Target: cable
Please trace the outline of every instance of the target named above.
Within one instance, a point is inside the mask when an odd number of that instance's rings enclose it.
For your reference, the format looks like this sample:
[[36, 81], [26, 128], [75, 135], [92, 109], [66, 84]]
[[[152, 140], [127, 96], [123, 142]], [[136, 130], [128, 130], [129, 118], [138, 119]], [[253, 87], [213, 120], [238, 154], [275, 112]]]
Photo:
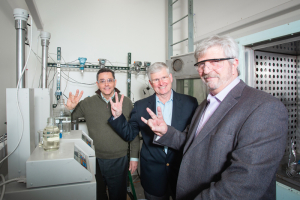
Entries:
[[[16, 179], [11, 179], [7, 181], [0, 184], [0, 188], [2, 185], [7, 185], [5, 184], [10, 183], [16, 181], [22, 180], [22, 178], [14, 178]], [[1, 175], [2, 175], [2, 174], [1, 173]]]
[[63, 94], [66, 90], [69, 80], [69, 76], [70, 70], [69, 65], [67, 65], [68, 67], [68, 76], [67, 74], [68, 77], [65, 88], [63, 92]]
[[[28, 56], [22, 72], [18, 81], [17, 88], [17, 93], [16, 91], [17, 97], [17, 106], [21, 116], [22, 126], [22, 131], [21, 136], [17, 145], [15, 149], [8, 155], [0, 161], [0, 163], [1, 163], [13, 153], [14, 153], [14, 152], [18, 147], [19, 146], [23, 136], [24, 132], [24, 121], [22, 113], [20, 109], [19, 103], [18, 98], [19, 100], [19, 85], [23, 75], [27, 67], [28, 62], [30, 55], [32, 47], [32, 45], [31, 46], [30, 44], [30, 48]], [[31, 44], [32, 44], [32, 26], [31, 27]], [[32, 24], [32, 18], [30, 15], [31, 23]]]
[[[57, 72], [55, 72], [52, 79], [51, 80], [48, 85], [48, 89], [50, 85], [53, 80], [53, 83], [54, 83], [53, 79], [54, 81], [54, 78]], [[53, 86], [52, 87], [53, 89]]]
[[[69, 81], [73, 83], [84, 84], [84, 85], [95, 85], [96, 83], [83, 83], [75, 80], [75, 79], [71, 78], [70, 76], [69, 78], [74, 81]], [[61, 75], [64, 74], [67, 75], [62, 71], [62, 74]], [[66, 78], [62, 76], [65, 80]], [[75, 82], [74, 82], [75, 81]]]
[[[4, 196], [5, 190], [5, 185], [6, 184], [4, 184], [2, 190], [1, 197], [0, 195], [0, 200], [2, 200]], [[3, 184], [4, 182], [5, 183], [5, 179], [3, 175], [1, 174], [0, 174]]]

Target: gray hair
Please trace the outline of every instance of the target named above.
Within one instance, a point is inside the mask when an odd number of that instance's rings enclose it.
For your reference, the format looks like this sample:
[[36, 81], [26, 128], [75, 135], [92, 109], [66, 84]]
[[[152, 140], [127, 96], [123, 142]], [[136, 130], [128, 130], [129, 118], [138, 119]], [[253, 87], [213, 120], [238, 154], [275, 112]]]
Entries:
[[[224, 53], [226, 57], [238, 58], [239, 54], [239, 50], [238, 45], [236, 42], [232, 37], [228, 36], [224, 36], [214, 35], [202, 41], [197, 47], [195, 51], [194, 56], [197, 62], [199, 57], [203, 56], [207, 51], [210, 47], [217, 46], [218, 46], [223, 49]], [[229, 61], [232, 65], [233, 61], [234, 60], [230, 60]]]
[[152, 81], [150, 75], [154, 73], [160, 72], [163, 68], [165, 68], [169, 76], [169, 74], [170, 74], [168, 66], [165, 63], [161, 62], [156, 62], [152, 64], [149, 68], [147, 72], [147, 75], [150, 81]]

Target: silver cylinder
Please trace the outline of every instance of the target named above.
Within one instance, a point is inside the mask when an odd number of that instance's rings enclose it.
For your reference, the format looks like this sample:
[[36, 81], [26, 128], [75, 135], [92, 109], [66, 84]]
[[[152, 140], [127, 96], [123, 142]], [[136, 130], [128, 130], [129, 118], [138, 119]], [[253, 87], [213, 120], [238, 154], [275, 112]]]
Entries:
[[47, 88], [47, 75], [48, 57], [48, 53], [49, 41], [51, 37], [51, 34], [49, 32], [41, 31], [40, 34], [41, 39], [42, 53], [42, 70], [41, 68], [42, 75], [41, 88]]
[[16, 41], [17, 39], [16, 46], [16, 85], [17, 85], [20, 78], [21, 78], [19, 85], [19, 88], [25, 88], [25, 77], [24, 73], [22, 77], [22, 71], [25, 65], [25, 37], [26, 33], [25, 30], [27, 27], [27, 22], [22, 20], [18, 20], [20, 19], [16, 20], [15, 19], [16, 36]]
[[43, 39], [41, 40], [42, 50], [42, 81], [41, 88], [47, 88], [47, 79], [46, 75], [47, 73], [48, 57], [48, 52], [49, 40], [45, 39]]

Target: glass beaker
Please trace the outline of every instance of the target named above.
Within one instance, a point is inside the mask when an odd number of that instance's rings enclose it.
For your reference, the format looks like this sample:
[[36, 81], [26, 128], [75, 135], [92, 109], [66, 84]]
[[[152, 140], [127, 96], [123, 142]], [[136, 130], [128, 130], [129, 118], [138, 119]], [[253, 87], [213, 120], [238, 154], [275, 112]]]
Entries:
[[43, 129], [42, 129], [38, 131], [39, 139], [39, 147], [42, 147], [43, 145]]
[[57, 105], [57, 106], [53, 111], [53, 115], [55, 119], [55, 123], [58, 128], [59, 128], [60, 133], [60, 137], [61, 139], [63, 135], [68, 134], [70, 133], [71, 127], [71, 112], [66, 108], [64, 104], [64, 100], [63, 99], [59, 99]]
[[54, 118], [50, 117], [47, 120], [47, 126], [44, 128], [43, 133], [43, 147], [45, 151], [53, 151], [59, 149], [60, 142], [59, 133], [60, 133], [58, 128], [54, 123]]

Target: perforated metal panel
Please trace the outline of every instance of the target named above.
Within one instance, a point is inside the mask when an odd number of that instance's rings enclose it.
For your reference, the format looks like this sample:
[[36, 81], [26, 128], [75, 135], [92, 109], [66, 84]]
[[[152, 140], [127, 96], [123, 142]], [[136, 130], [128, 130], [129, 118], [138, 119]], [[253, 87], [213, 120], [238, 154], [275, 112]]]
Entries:
[[297, 126], [298, 121], [297, 119], [299, 114], [298, 109], [297, 97], [299, 92], [297, 89], [297, 70], [299, 70], [299, 62], [296, 56], [255, 51], [254, 55], [255, 59], [255, 84], [256, 89], [262, 90], [279, 99], [286, 107], [288, 111], [289, 117], [288, 133], [288, 137], [286, 149], [286, 155], [290, 150], [290, 146], [291, 138], [295, 139], [296, 149], [297, 147], [297, 135]]

